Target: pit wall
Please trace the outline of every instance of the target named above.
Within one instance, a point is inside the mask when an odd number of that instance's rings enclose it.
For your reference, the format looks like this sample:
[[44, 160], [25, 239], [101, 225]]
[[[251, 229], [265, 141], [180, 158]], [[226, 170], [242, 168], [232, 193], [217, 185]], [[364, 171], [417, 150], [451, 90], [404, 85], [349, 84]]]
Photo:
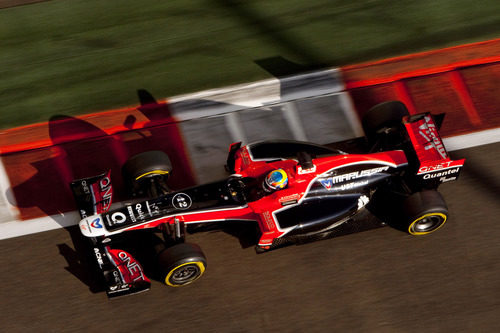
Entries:
[[[389, 100], [402, 100], [412, 113], [428, 111], [448, 114], [441, 131], [449, 150], [500, 141], [500, 97], [497, 92], [500, 75], [500, 39], [323, 71], [278, 79], [273, 79], [181, 96], [158, 102], [147, 91], [139, 91], [137, 96], [142, 105], [77, 117], [63, 116], [53, 118], [46, 123], [31, 125], [0, 132], [0, 239], [72, 225], [79, 221], [68, 184], [71, 180], [98, 174], [110, 168], [116, 194], [123, 190], [120, 166], [132, 155], [147, 150], [164, 150], [172, 158], [174, 170], [169, 185], [175, 189], [218, 179], [225, 176], [223, 165], [229, 144], [236, 141], [250, 142], [266, 139], [291, 139], [326, 143], [357, 137], [363, 134], [359, 119], [372, 105]], [[118, 202], [124, 198], [119, 195], [115, 198]]]

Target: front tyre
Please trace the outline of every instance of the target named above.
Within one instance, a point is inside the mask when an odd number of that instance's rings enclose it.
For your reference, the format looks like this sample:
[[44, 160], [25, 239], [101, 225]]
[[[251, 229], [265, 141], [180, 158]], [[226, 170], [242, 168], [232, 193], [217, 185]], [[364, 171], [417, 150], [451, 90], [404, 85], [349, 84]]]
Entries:
[[123, 178], [125, 183], [132, 195], [138, 195], [147, 193], [150, 197], [155, 197], [165, 192], [167, 179], [172, 170], [172, 166], [169, 158], [167, 154], [161, 151], [147, 151], [136, 155], [127, 160], [122, 169]]
[[405, 199], [403, 207], [406, 218], [406, 222], [405, 226], [408, 233], [412, 235], [423, 235], [431, 233], [442, 227], [448, 218], [448, 210], [445, 202], [440, 193], [435, 190], [425, 190], [411, 195]]
[[190, 284], [202, 276], [206, 269], [207, 261], [205, 256], [199, 246], [195, 244], [185, 243], [181, 243], [165, 249], [159, 256], [159, 265], [162, 279], [167, 286], [178, 287]]

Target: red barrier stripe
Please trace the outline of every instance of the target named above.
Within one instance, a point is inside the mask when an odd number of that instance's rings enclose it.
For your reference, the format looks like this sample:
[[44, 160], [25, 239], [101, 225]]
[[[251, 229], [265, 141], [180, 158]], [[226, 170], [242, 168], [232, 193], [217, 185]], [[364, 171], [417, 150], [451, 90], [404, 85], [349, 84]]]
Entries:
[[[5, 130], [0, 133], [0, 155], [49, 147], [55, 144], [48, 132], [49, 122], [41, 122], [43, 123], [32, 124]], [[146, 129], [178, 122], [173, 116], [168, 115], [163, 118], [153, 120], [149, 119], [135, 121], [130, 127], [123, 124], [99, 128], [99, 134], [88, 133], [65, 134], [64, 137], [58, 139], [57, 144], [90, 139], [96, 139], [108, 135], [113, 135], [125, 132], [137, 130]], [[148, 108], [147, 104], [146, 106], [130, 107], [88, 114], [75, 117], [80, 120], [90, 122], [95, 118], [103, 119], [123, 114], [123, 117], [128, 114], [141, 115], [139, 108]], [[61, 124], [68, 123], [73, 120], [55, 120], [54, 124]], [[25, 133], [33, 133], [34, 138], [30, 140], [23, 135]], [[158, 103], [153, 107], [168, 107], [168, 103]]]
[[418, 57], [425, 57], [448, 52], [461, 51], [461, 49], [471, 48], [476, 48], [487, 45], [500, 43], [500, 38], [496, 39], [455, 46], [434, 50], [427, 51], [416, 53], [400, 56], [373, 61], [370, 61], [358, 64], [343, 66], [342, 69], [346, 70], [363, 69], [361, 68], [371, 67], [384, 64], [398, 62], [406, 60], [412, 60]]
[[[345, 82], [347, 91], [348, 90], [389, 83], [417, 77], [425, 76], [449, 72], [464, 68], [495, 63], [500, 62], [500, 56], [493, 56], [489, 57], [457, 62], [452, 64], [410, 71], [396, 74], [381, 78], [361, 80], [349, 81]], [[343, 71], [349, 69], [348, 65], [347, 67], [343, 67]], [[355, 69], [352, 66], [350, 69]]]
[[453, 87], [457, 92], [457, 94], [472, 124], [476, 125], [480, 125], [482, 122], [477, 110], [472, 100], [471, 96], [462, 76], [459, 71], [452, 71], [449, 73], [450, 77], [450, 81]]
[[403, 102], [406, 106], [410, 114], [414, 114], [418, 113], [415, 107], [415, 106], [406, 86], [403, 81], [398, 81], [394, 83], [395, 87], [395, 90], [399, 101]]

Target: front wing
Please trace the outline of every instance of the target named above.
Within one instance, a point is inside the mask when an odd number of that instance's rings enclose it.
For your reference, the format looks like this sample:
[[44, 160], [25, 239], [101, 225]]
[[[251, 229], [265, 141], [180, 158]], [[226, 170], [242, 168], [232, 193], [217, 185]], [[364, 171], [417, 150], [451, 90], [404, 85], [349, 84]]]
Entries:
[[[93, 255], [102, 274], [106, 285], [106, 292], [109, 298], [138, 293], [150, 289], [150, 281], [146, 276], [142, 267], [129, 253], [123, 250], [111, 248], [111, 239], [104, 237], [89, 237], [92, 248]], [[109, 171], [101, 175], [77, 180], [71, 183], [71, 187], [78, 206], [81, 218], [84, 219], [96, 214], [100, 214], [105, 212], [110, 208], [112, 200], [112, 189]], [[92, 228], [100, 229], [104, 227], [100, 219], [92, 219]]]

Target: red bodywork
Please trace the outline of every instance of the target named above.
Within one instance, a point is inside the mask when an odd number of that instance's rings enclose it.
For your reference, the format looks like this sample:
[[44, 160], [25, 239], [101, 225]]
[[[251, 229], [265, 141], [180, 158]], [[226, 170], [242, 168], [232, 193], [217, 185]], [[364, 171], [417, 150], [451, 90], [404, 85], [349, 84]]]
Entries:
[[251, 157], [247, 147], [243, 147], [236, 154], [236, 158], [235, 169], [237, 173], [245, 177], [253, 177], [261, 179], [271, 171], [280, 168], [284, 170], [288, 175], [289, 183], [285, 189], [275, 192], [257, 201], [249, 203], [253, 219], [257, 220], [262, 234], [258, 245], [263, 247], [271, 245], [274, 239], [283, 236], [286, 231], [279, 228], [276, 222], [275, 213], [292, 205], [299, 204], [306, 194], [312, 184], [317, 178], [326, 173], [337, 168], [352, 165], [367, 163], [372, 163], [397, 167], [406, 164], [407, 160], [403, 151], [393, 151], [380, 153], [360, 155], [354, 154], [349, 154], [318, 158], [313, 160], [314, 167], [303, 171], [296, 160], [290, 160], [278, 161], [269, 163], [265, 161], [256, 161]]
[[179, 222], [186, 224], [233, 220], [246, 220], [257, 221], [262, 235], [257, 245], [264, 248], [272, 244], [273, 240], [286, 234], [287, 230], [281, 229], [277, 223], [275, 214], [279, 211], [290, 208], [301, 203], [313, 182], [322, 175], [337, 168], [361, 164], [377, 164], [395, 168], [407, 164], [406, 156], [403, 151], [392, 151], [379, 153], [358, 155], [359, 154], [344, 154], [333, 156], [317, 158], [312, 160], [314, 167], [303, 171], [296, 160], [281, 160], [273, 162], [253, 160], [247, 145], [237, 151], [235, 157], [235, 169], [237, 176], [255, 178], [258, 182], [262, 183], [266, 175], [273, 170], [282, 169], [288, 174], [288, 185], [285, 189], [273, 192], [259, 199], [238, 207], [212, 209], [186, 212], [179, 211], [174, 214], [132, 226], [125, 230], [134, 230], [157, 227], [165, 223], [173, 224]]

